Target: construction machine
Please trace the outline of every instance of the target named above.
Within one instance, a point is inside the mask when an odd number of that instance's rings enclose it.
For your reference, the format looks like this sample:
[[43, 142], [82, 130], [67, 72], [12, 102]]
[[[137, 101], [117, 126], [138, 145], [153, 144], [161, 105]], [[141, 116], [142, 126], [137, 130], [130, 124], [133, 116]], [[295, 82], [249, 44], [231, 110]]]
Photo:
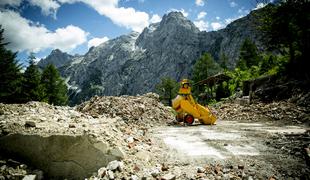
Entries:
[[217, 119], [215, 115], [211, 112], [209, 108], [201, 105], [196, 102], [191, 94], [191, 89], [189, 81], [187, 79], [183, 79], [180, 84], [181, 84], [178, 94], [175, 99], [172, 100], [172, 105], [173, 109], [177, 112], [176, 119], [179, 122], [183, 122], [187, 124], [193, 124], [195, 120], [195, 118], [199, 120], [200, 123], [208, 125], [214, 125]]

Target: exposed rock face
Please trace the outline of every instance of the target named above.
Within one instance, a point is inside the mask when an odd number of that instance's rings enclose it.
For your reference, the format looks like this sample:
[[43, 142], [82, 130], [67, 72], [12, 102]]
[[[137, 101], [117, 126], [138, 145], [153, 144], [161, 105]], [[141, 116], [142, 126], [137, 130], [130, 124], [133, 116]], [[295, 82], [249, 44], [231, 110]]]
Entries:
[[188, 20], [179, 12], [172, 12], [163, 17], [162, 21], [151, 25], [143, 30], [141, 34], [134, 32], [108, 41], [96, 47], [91, 48], [84, 56], [76, 57], [72, 57], [71, 61], [64, 66], [59, 68], [62, 74], [68, 81], [71, 92], [70, 97], [71, 103], [75, 104], [88, 99], [95, 95], [129, 95], [142, 94], [150, 91], [154, 91], [156, 85], [160, 80], [160, 78], [168, 76], [177, 80], [191, 77], [192, 68], [196, 61], [203, 53], [210, 52], [217, 61], [222, 53], [229, 57], [231, 68], [235, 65], [239, 52], [240, 47], [245, 38], [250, 38], [257, 44], [260, 49], [263, 48], [259, 40], [260, 38], [259, 34], [255, 27], [255, 14], [259, 12], [253, 12], [247, 16], [231, 23], [224, 29], [217, 31], [210, 32], [200, 31], [192, 22]]
[[56, 49], [52, 51], [50, 55], [40, 61], [39, 61], [37, 65], [41, 68], [43, 68], [49, 64], [52, 64], [56, 66], [57, 68], [62, 66], [70, 62], [74, 56], [68, 54], [59, 50], [60, 49]]
[[39, 135], [32, 135], [14, 134], [0, 138], [1, 152], [6, 154], [10, 154], [15, 157], [25, 159], [30, 164], [32, 164], [45, 171], [50, 178], [62, 178], [79, 179], [91, 174], [89, 173], [95, 171], [102, 165], [106, 165], [111, 161], [119, 158], [107, 153], [108, 146], [102, 142], [92, 143], [90, 138], [86, 136], [71, 136], [55, 135], [47, 137], [43, 137]]

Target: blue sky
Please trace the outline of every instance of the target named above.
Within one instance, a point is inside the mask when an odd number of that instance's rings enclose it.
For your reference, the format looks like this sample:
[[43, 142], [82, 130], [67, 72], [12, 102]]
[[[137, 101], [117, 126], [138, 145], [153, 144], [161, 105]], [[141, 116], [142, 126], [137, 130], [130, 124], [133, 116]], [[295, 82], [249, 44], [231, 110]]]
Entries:
[[5, 40], [11, 42], [8, 48], [14, 51], [18, 51], [18, 58], [25, 66], [29, 52], [35, 52], [37, 58], [42, 58], [48, 55], [52, 49], [57, 48], [71, 54], [83, 54], [87, 52], [90, 46], [95, 46], [109, 39], [134, 31], [141, 31], [151, 23], [160, 21], [163, 15], [171, 11], [181, 11], [189, 19], [201, 30], [211, 31], [223, 28], [232, 21], [246, 15], [253, 9], [261, 6], [264, 4], [256, 4], [256, 0], [0, 0], [0, 23], [5, 30]]

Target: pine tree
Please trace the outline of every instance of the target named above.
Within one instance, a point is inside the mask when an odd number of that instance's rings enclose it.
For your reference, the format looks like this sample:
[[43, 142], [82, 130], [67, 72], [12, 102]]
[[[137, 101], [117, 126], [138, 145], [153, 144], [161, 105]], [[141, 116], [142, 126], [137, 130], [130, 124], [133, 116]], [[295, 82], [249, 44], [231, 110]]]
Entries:
[[194, 82], [198, 82], [209, 77], [210, 76], [214, 75], [220, 71], [220, 68], [218, 64], [217, 64], [209, 53], [205, 53], [200, 59], [198, 59], [194, 66], [193, 73], [193, 80]]
[[56, 105], [66, 105], [68, 101], [67, 92], [67, 87], [64, 81], [61, 77], [58, 71], [54, 65], [50, 64], [46, 66], [42, 74], [41, 81], [42, 85], [43, 83], [44, 90], [44, 94], [45, 94], [44, 98], [48, 103]]
[[19, 102], [20, 93], [21, 87], [21, 67], [17, 62], [16, 58], [16, 54], [11, 51], [6, 49], [5, 46], [9, 43], [4, 43], [3, 32], [5, 31], [0, 27], [0, 102], [9, 103], [14, 103]]
[[28, 56], [29, 61], [29, 65], [23, 75], [22, 92], [23, 97], [22, 95], [23, 102], [34, 101], [40, 101], [43, 99], [44, 93], [43, 85], [41, 83], [41, 74], [38, 68], [35, 64], [35, 58], [34, 53], [30, 53], [29, 58]]
[[[202, 80], [206, 79], [211, 76], [216, 74], [216, 73], [220, 72], [221, 69], [219, 65], [215, 62], [213, 58], [209, 53], [205, 53], [200, 59], [198, 59], [194, 65], [193, 71], [193, 75], [192, 79], [194, 82], [194, 84]], [[196, 86], [192, 88], [194, 96], [197, 97], [207, 92], [207, 94], [203, 96], [207, 97], [205, 96], [209, 97], [205, 100], [198, 99], [198, 102], [203, 103], [205, 103], [210, 102], [213, 96], [213, 91], [212, 87], [202, 86]]]
[[239, 60], [237, 63], [237, 67], [241, 69], [242, 70], [244, 70], [253, 66], [255, 66], [259, 64], [259, 56], [258, 51], [256, 46], [250, 39], [246, 38], [241, 46], [240, 51]]
[[223, 53], [222, 52], [220, 56], [219, 63], [220, 66], [225, 72], [228, 68], [228, 57]]
[[164, 103], [171, 106], [172, 104], [172, 99], [176, 97], [179, 88], [179, 84], [173, 79], [169, 77], [164, 77], [162, 78], [160, 83], [156, 85], [156, 91], [159, 95], [161, 100]]
[[309, 68], [310, 64], [309, 58], [310, 56], [310, 38], [309, 34], [310, 24], [310, 17], [309, 13], [310, 5], [310, 0], [281, 0], [266, 7], [264, 13], [262, 14], [261, 21], [262, 23], [261, 28], [264, 34], [264, 41], [267, 46], [271, 50], [276, 50], [283, 55], [289, 55], [289, 65], [287, 68], [292, 75], [300, 75], [304, 74], [308, 79], [310, 74]]
[[272, 55], [265, 55], [262, 60], [261, 64], [260, 65], [260, 69], [259, 73], [262, 74], [266, 73], [267, 72], [275, 66], [276, 57]]

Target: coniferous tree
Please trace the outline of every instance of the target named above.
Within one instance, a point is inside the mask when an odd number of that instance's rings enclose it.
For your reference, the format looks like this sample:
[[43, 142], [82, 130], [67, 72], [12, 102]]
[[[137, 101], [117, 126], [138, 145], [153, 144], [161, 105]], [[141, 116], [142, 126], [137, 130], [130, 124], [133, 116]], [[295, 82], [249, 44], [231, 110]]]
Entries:
[[159, 95], [161, 100], [164, 103], [171, 106], [172, 104], [172, 99], [176, 97], [179, 88], [179, 84], [173, 79], [169, 77], [164, 77], [162, 78], [160, 83], [156, 85], [156, 91]]
[[266, 55], [265, 58], [264, 56], [260, 65], [260, 69], [259, 73], [262, 74], [266, 73], [267, 72], [275, 66], [276, 57], [273, 55]]
[[210, 76], [214, 75], [220, 71], [220, 67], [219, 66], [214, 60], [212, 56], [208, 53], [206, 53], [199, 59], [197, 61], [194, 66], [193, 73], [193, 80], [195, 83], [207, 78]]
[[[209, 53], [205, 53], [200, 59], [198, 59], [194, 65], [193, 71], [193, 75], [192, 79], [194, 82], [194, 84], [202, 80], [206, 79], [211, 76], [216, 74], [216, 73], [220, 72], [220, 66], [215, 62], [213, 58]], [[196, 86], [192, 88], [194, 96], [197, 97], [206, 92], [206, 89], [208, 92], [206, 96], [208, 96], [208, 98], [206, 102], [211, 100], [213, 97], [213, 91], [212, 87], [202, 86]], [[204, 103], [206, 103], [201, 100], [201, 101], [198, 99], [199, 102]]]
[[228, 57], [223, 53], [221, 53], [219, 61], [219, 64], [222, 69], [226, 71], [228, 68]]
[[35, 63], [35, 58], [34, 53], [30, 53], [29, 58], [28, 56], [29, 61], [29, 65], [25, 71], [23, 75], [22, 92], [22, 98], [24, 102], [33, 101], [40, 101], [43, 99], [44, 95], [44, 91], [43, 86], [41, 83], [41, 74], [38, 68]]
[[258, 51], [256, 46], [250, 39], [246, 38], [241, 46], [240, 51], [239, 60], [237, 63], [237, 67], [241, 69], [242, 70], [244, 70], [251, 67], [259, 64], [259, 56]]
[[50, 64], [46, 66], [42, 74], [41, 81], [42, 84], [44, 88], [44, 94], [45, 94], [44, 98], [48, 103], [56, 105], [66, 105], [68, 101], [67, 91], [67, 87], [64, 81], [61, 77], [58, 71], [54, 65]]
[[0, 102], [9, 103], [14, 103], [19, 102], [20, 93], [21, 87], [21, 67], [17, 62], [16, 58], [16, 54], [11, 51], [6, 49], [5, 46], [9, 43], [3, 43], [4, 39], [3, 34], [4, 30], [3, 30], [0, 25]]
[[300, 74], [301, 73], [310, 74], [308, 68], [310, 64], [309, 58], [310, 56], [310, 38], [309, 34], [310, 24], [310, 17], [309, 13], [310, 5], [310, 0], [279, 0], [278, 3], [271, 4], [264, 9], [266, 9], [262, 15], [261, 21], [262, 23], [261, 29], [263, 30], [265, 39], [264, 41], [270, 50], [276, 50], [284, 55], [289, 55], [290, 62], [288, 68], [294, 73]]

